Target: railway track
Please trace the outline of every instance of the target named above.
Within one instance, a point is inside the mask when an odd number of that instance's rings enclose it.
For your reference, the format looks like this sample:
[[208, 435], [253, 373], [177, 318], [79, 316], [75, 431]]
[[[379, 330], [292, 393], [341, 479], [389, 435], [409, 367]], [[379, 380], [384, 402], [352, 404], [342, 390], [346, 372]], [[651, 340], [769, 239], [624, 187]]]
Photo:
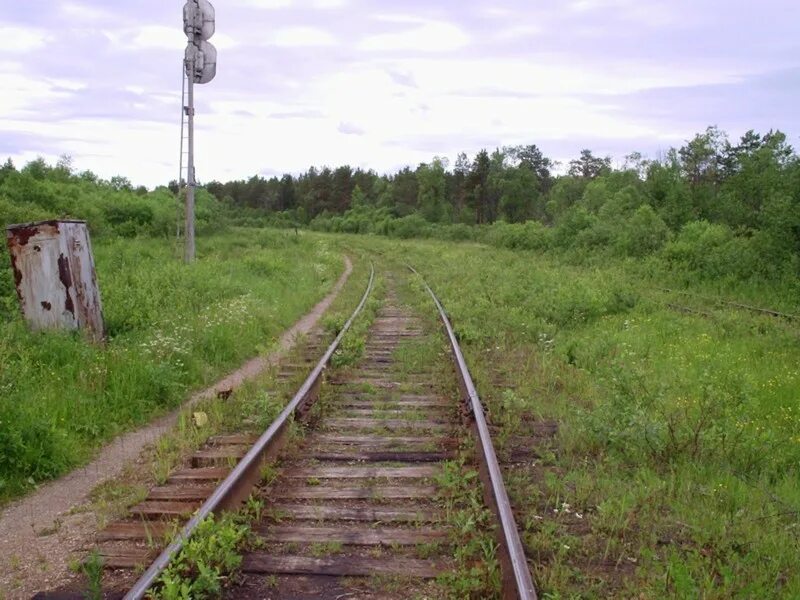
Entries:
[[[311, 371], [279, 417], [262, 436], [222, 436], [194, 455], [191, 467], [172, 473], [166, 485], [155, 488], [129, 519], [115, 523], [100, 534], [107, 567], [120, 568], [151, 564], [124, 596], [130, 600], [144, 597], [208, 515], [237, 507], [254, 492], [265, 507], [252, 529], [256, 537], [244, 557], [238, 582], [226, 590], [227, 598], [436, 598], [438, 581], [455, 571], [460, 540], [449, 510], [441, 503], [442, 491], [470, 467], [453, 460], [472, 454], [479, 477], [483, 500], [491, 521], [485, 528], [495, 540], [500, 583], [499, 597], [532, 600], [536, 595], [481, 403], [443, 305], [425, 284], [439, 315], [451, 356], [438, 359], [413, 360], [414, 348], [442, 348], [441, 334], [399, 298], [393, 275], [387, 278], [387, 291], [366, 336], [362, 357], [355, 367], [336, 371], [323, 382], [328, 365], [373, 290], [374, 270], [357, 310], [316, 364], [300, 363], [282, 374], [290, 379], [298, 369]], [[284, 451], [286, 431], [293, 419], [304, 420], [313, 405], [322, 410], [300, 445]], [[153, 561], [152, 540], [170, 529], [169, 520], [184, 517], [193, 513], [174, 540]], [[267, 486], [260, 485], [264, 466], [280, 456], [279, 471]], [[308, 352], [321, 352], [325, 339], [318, 333]]]
[[[711, 305], [713, 307], [735, 309], [749, 312], [752, 314], [763, 315], [784, 320], [791, 323], [797, 323], [800, 319], [800, 315], [791, 314], [737, 302], [696, 294], [682, 290], [677, 290], [669, 288], [655, 288], [655, 291], [667, 294], [671, 294], [681, 296], [690, 299], [696, 299]], [[676, 311], [695, 314], [708, 317], [714, 317], [713, 313], [699, 308], [686, 306], [673, 303], [667, 303], [668, 307]]]

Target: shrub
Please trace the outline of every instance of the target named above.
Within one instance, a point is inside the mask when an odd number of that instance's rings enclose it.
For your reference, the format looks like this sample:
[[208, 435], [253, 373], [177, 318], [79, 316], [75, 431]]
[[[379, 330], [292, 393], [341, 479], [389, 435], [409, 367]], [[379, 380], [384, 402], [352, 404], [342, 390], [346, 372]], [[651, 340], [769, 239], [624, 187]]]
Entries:
[[616, 239], [616, 246], [622, 254], [629, 256], [643, 256], [654, 252], [662, 247], [668, 239], [669, 231], [668, 227], [651, 206], [646, 204], [639, 207], [630, 218], [625, 221]]
[[417, 214], [413, 214], [393, 221], [390, 226], [390, 236], [397, 237], [403, 239], [408, 239], [418, 237], [430, 237], [432, 230], [431, 225], [421, 216]]

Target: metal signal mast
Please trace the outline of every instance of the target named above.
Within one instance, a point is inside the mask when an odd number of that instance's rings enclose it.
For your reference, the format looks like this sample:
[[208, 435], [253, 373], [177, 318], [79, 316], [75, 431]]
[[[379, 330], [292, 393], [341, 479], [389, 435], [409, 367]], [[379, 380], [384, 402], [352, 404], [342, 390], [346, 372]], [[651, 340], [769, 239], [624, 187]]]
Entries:
[[[187, 184], [185, 224], [185, 261], [190, 264], [195, 258], [195, 196], [196, 182], [194, 162], [194, 84], [206, 84], [213, 80], [216, 74], [217, 52], [215, 47], [207, 41], [215, 34], [215, 9], [208, 0], [188, 0], [183, 8], [184, 28], [188, 41], [184, 59], [184, 68], [188, 84], [188, 91], [184, 104], [184, 112], [188, 121], [188, 145]], [[181, 150], [181, 166], [183, 157], [183, 133], [182, 131]]]

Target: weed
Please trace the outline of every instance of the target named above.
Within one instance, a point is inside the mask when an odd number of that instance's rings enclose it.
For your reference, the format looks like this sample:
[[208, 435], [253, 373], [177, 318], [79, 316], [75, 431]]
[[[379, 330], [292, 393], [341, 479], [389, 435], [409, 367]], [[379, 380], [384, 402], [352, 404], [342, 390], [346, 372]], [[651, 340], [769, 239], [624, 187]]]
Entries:
[[103, 596], [102, 587], [102, 582], [103, 566], [102, 557], [95, 549], [82, 564], [82, 569], [87, 579], [87, 588], [85, 596], [86, 600], [101, 600]]
[[[94, 450], [122, 432], [138, 426], [184, 402], [188, 391], [211, 381], [253, 355], [306, 312], [331, 287], [342, 267], [340, 257], [305, 237], [296, 242], [274, 234], [275, 242], [265, 249], [255, 242], [263, 232], [239, 229], [226, 235], [204, 237], [199, 243], [199, 261], [189, 270], [173, 259], [171, 246], [156, 239], [115, 239], [98, 236], [93, 240], [107, 326], [111, 338], [104, 347], [88, 346], [80, 336], [58, 333], [36, 334], [28, 331], [16, 310], [5, 312], [6, 289], [0, 299], [0, 365], [0, 388], [5, 399], [0, 408], [0, 473], [0, 503], [8, 500], [91, 459]], [[163, 481], [169, 472], [166, 461], [154, 469], [156, 480]], [[267, 412], [262, 419], [272, 420]]]
[[246, 523], [246, 515], [227, 514], [218, 519], [211, 516], [200, 524], [191, 539], [186, 542], [182, 550], [173, 560], [159, 579], [157, 597], [164, 600], [217, 597], [221, 594], [223, 580], [240, 566], [242, 559], [240, 552], [246, 543], [249, 533], [249, 527]]
[[318, 558], [336, 555], [342, 552], [343, 548], [343, 544], [339, 542], [326, 542], [324, 543], [315, 543], [310, 546], [309, 551], [311, 555]]

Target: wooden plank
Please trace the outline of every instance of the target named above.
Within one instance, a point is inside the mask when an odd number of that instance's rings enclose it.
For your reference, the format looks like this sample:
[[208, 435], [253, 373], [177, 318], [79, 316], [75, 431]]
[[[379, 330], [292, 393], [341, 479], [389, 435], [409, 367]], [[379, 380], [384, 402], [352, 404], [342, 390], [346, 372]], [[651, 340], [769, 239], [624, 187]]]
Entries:
[[442, 447], [452, 446], [457, 444], [457, 440], [453, 438], [442, 437], [400, 436], [358, 435], [345, 435], [320, 433], [315, 435], [312, 440], [319, 443], [386, 446], [407, 446], [420, 445]]
[[269, 497], [288, 499], [391, 499], [406, 499], [433, 498], [436, 494], [436, 488], [432, 486], [412, 486], [376, 486], [370, 487], [358, 486], [336, 487], [323, 486], [289, 487], [283, 486], [272, 489], [268, 493]]
[[432, 543], [443, 543], [447, 541], [448, 535], [446, 531], [423, 528], [406, 529], [362, 527], [358, 528], [272, 525], [256, 527], [255, 531], [264, 541], [272, 543], [311, 543], [327, 542], [365, 546], [418, 545]]
[[390, 576], [395, 575], [422, 578], [434, 578], [453, 569], [452, 562], [394, 557], [384, 559], [376, 558], [341, 556], [322, 558], [283, 555], [276, 556], [261, 552], [245, 555], [242, 566], [243, 571], [249, 573], [311, 575], [353, 577], [368, 577], [378, 575]]
[[132, 569], [148, 565], [156, 557], [156, 551], [148, 548], [100, 548], [99, 552], [104, 568], [109, 569]]
[[203, 468], [192, 468], [180, 470], [173, 473], [169, 476], [168, 482], [172, 483], [192, 481], [219, 481], [223, 479], [229, 474], [231, 469], [227, 467], [205, 467]]
[[209, 438], [208, 443], [216, 446], [233, 445], [242, 445], [251, 446], [258, 440], [260, 436], [253, 434], [237, 434], [233, 435], [226, 435], [216, 436]]
[[249, 449], [247, 446], [226, 446], [202, 450], [195, 452], [192, 456], [191, 462], [193, 467], [217, 466], [231, 461], [236, 462], [246, 455]]
[[426, 401], [420, 400], [403, 400], [383, 399], [359, 400], [341, 399], [332, 403], [334, 406], [344, 408], [365, 409], [385, 407], [392, 409], [405, 407], [409, 408], [430, 409], [454, 409], [455, 403], [445, 400]]
[[[404, 417], [413, 416], [425, 417], [422, 420], [439, 423], [445, 423], [450, 420], [447, 412], [428, 409], [426, 410], [421, 409], [416, 410], [409, 407], [403, 409], [375, 407], [369, 408], [347, 408], [343, 407], [339, 410], [346, 413], [348, 418], [376, 418], [384, 421], [386, 417], [390, 417], [403, 420]], [[407, 420], [416, 420], [414, 419], [404, 419]]]
[[369, 339], [373, 341], [389, 340], [398, 338], [417, 337], [426, 333], [421, 329], [407, 329], [409, 330], [397, 331], [375, 331], [370, 333]]
[[398, 397], [402, 401], [443, 401], [446, 405], [451, 406], [454, 404], [454, 401], [444, 399], [440, 396], [433, 394], [403, 394]]
[[382, 389], [395, 389], [403, 385], [403, 383], [387, 379], [361, 378], [347, 378], [349, 379], [331, 380], [329, 384], [337, 387], [352, 386], [369, 385], [375, 388]]
[[392, 369], [381, 367], [366, 368], [364, 364], [347, 374], [350, 377], [361, 379], [393, 380], [402, 376], [405, 383], [432, 383], [431, 380], [436, 374], [430, 371], [418, 371], [397, 373]]
[[375, 366], [386, 365], [394, 363], [393, 353], [389, 352], [381, 352], [379, 353], [374, 351], [365, 354], [362, 360], [362, 365], [369, 365], [371, 364]]
[[161, 517], [165, 518], [180, 517], [189, 517], [201, 506], [201, 502], [196, 501], [192, 502], [166, 501], [145, 501], [131, 508], [131, 514], [149, 518]]
[[375, 467], [349, 466], [345, 467], [331, 466], [322, 466], [287, 470], [286, 477], [290, 479], [306, 479], [310, 478], [325, 479], [389, 478], [431, 478], [441, 474], [441, 467], [412, 465], [399, 467]]
[[174, 501], [189, 500], [205, 500], [213, 493], [215, 486], [211, 485], [195, 486], [179, 485], [169, 485], [153, 488], [148, 495], [148, 500], [170, 500]]
[[443, 430], [451, 428], [443, 423], [433, 423], [429, 421], [419, 421], [395, 419], [378, 419], [356, 418], [333, 418], [325, 421], [326, 428], [350, 428], [373, 429], [412, 429]]
[[97, 534], [97, 542], [128, 540], [159, 540], [164, 537], [174, 529], [172, 524], [161, 522], [146, 522], [142, 521], [130, 522], [120, 521], [113, 523]]
[[347, 451], [338, 452], [321, 449], [313, 452], [312, 457], [321, 461], [331, 461], [354, 462], [358, 461], [369, 462], [437, 462], [455, 459], [455, 451], [414, 452], [369, 450]]
[[411, 393], [403, 393], [397, 394], [389, 392], [383, 393], [379, 392], [349, 391], [344, 390], [337, 392], [336, 398], [347, 400], [378, 401], [384, 402], [403, 401], [444, 401], [450, 406], [456, 404], [455, 400], [450, 401], [436, 394], [430, 393], [421, 393], [417, 394]]
[[337, 521], [392, 522], [437, 522], [442, 520], [442, 513], [433, 510], [412, 508], [402, 509], [385, 507], [346, 507], [326, 505], [291, 504], [272, 504], [270, 508], [286, 519], [320, 521], [324, 520]]

